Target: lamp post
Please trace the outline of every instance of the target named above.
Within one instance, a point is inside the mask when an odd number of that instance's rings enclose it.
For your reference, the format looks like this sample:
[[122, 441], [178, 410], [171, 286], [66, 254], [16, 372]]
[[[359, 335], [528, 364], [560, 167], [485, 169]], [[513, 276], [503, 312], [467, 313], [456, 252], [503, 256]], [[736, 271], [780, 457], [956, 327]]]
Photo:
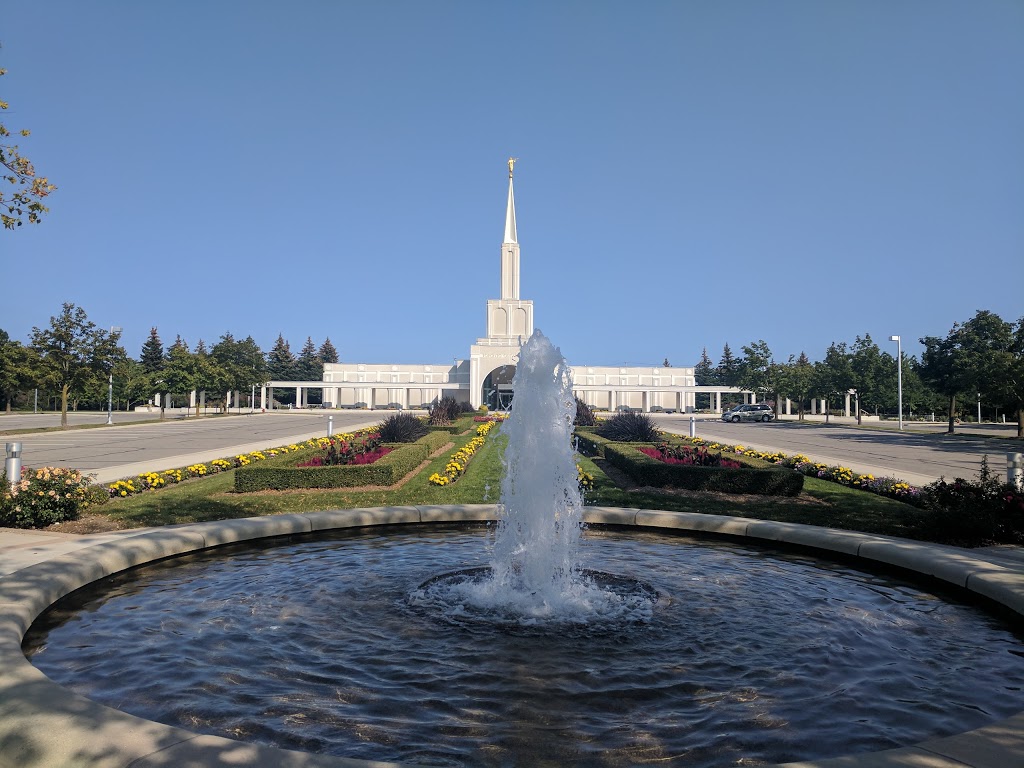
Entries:
[[[106, 424], [109, 425], [113, 425], [112, 416], [112, 383], [113, 379], [112, 374], [112, 368], [113, 362], [111, 362], [111, 369], [108, 381], [108, 414]], [[110, 329], [111, 338], [115, 332], [120, 333], [123, 328], [116, 326], [112, 326]]]
[[898, 335], [891, 335], [889, 340], [897, 343], [898, 353], [898, 366], [897, 370], [898, 376], [898, 407], [899, 429], [901, 432], [903, 429], [903, 414], [902, 391], [902, 364], [901, 337]]

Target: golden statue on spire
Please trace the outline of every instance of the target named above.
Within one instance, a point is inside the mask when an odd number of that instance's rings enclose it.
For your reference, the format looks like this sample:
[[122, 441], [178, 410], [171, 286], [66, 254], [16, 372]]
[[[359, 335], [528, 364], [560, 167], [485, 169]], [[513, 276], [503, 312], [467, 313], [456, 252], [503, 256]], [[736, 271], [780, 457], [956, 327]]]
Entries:
[[513, 170], [514, 164], [519, 160], [516, 158], [510, 157], [508, 161], [509, 175], [510, 181], [513, 177]]

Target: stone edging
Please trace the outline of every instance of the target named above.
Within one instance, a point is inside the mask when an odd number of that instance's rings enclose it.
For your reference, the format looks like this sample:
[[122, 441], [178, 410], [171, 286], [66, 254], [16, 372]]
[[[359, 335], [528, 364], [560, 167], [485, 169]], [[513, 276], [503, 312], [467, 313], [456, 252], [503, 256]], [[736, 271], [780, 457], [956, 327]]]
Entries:
[[[394, 524], [487, 521], [495, 519], [496, 505], [456, 505], [375, 508], [239, 519], [161, 528], [90, 546], [17, 571], [0, 578], [0, 765], [21, 768], [58, 768], [64, 766], [114, 766], [138, 768], [242, 765], [271, 768], [365, 768], [395, 764], [308, 754], [203, 735], [149, 721], [94, 703], [52, 682], [26, 660], [20, 645], [29, 626], [49, 605], [79, 587], [119, 571], [148, 562], [234, 542], [344, 528]], [[732, 517], [621, 508], [586, 507], [585, 518], [588, 523], [701, 532], [808, 547], [827, 558], [830, 552], [868, 564], [885, 564], [926, 575], [984, 596], [1024, 616], [1024, 574], [972, 557], [970, 551], [881, 536], [808, 526]], [[786, 764], [790, 768], [1000, 768], [1024, 764], [1024, 712], [1010, 718], [970, 732], [882, 752]]]

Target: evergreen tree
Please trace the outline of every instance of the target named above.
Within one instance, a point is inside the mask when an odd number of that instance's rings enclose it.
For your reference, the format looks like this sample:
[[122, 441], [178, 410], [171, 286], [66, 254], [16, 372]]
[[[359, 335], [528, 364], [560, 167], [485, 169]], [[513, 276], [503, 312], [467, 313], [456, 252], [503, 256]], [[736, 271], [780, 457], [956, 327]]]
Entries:
[[195, 350], [195, 354], [200, 355], [208, 355], [209, 353], [205, 344], [204, 340], [200, 338], [197, 343]]
[[270, 379], [282, 381], [293, 381], [298, 379], [296, 367], [296, 359], [290, 349], [289, 344], [280, 333], [273, 347], [267, 356], [267, 372]]
[[323, 374], [323, 362], [318, 356], [316, 347], [311, 337], [307, 337], [307, 339], [301, 350], [298, 358], [296, 362], [297, 374], [299, 380], [306, 381], [315, 381], [322, 380]]
[[176, 337], [175, 342], [167, 349], [166, 359], [169, 360], [173, 351], [179, 351], [183, 350], [186, 352], [190, 352], [187, 342], [183, 340], [179, 333]]
[[702, 350], [701, 359], [695, 367], [695, 381], [698, 386], [705, 386], [718, 384], [717, 373], [710, 358], [708, 357], [706, 346]]
[[337, 351], [328, 336], [317, 352], [317, 356], [321, 362], [326, 364], [329, 363], [334, 364], [339, 362], [339, 359]]
[[149, 337], [142, 347], [140, 358], [140, 362], [144, 372], [148, 374], [155, 373], [163, 369], [165, 362], [163, 346], [156, 327], [152, 327], [150, 333]]
[[720, 361], [716, 372], [718, 381], [716, 383], [727, 386], [736, 386], [740, 374], [739, 367], [739, 362], [733, 355], [728, 343], [725, 343]]

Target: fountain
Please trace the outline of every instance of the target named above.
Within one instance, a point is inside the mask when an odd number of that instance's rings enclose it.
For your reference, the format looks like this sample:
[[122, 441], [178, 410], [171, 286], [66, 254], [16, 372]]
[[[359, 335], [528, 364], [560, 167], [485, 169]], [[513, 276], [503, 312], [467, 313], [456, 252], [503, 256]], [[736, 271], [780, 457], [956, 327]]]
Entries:
[[[820, 759], [857, 752], [843, 766], [874, 766], [872, 751], [886, 750], [887, 765], [943, 765], [935, 755], [953, 755], [964, 765], [1021, 764], [1022, 716], [998, 723], [1024, 707], [1024, 666], [1019, 638], [987, 614], [948, 594], [845, 564], [765, 548], [783, 541], [859, 558], [857, 566], [886, 563], [919, 570], [1012, 606], [1024, 606], [1024, 586], [1001, 569], [946, 550], [852, 533], [731, 518], [582, 506], [570, 442], [573, 403], [567, 369], [559, 352], [538, 330], [524, 346], [517, 372], [500, 506], [351, 510], [203, 524], [128, 537], [0, 579], [0, 754], [23, 766], [86, 764], [119, 755], [119, 763], [329, 765], [332, 757], [428, 765], [651, 764], [705, 767]], [[17, 645], [31, 622], [56, 599], [105, 576], [102, 583], [71, 595], [48, 611], [24, 638], [29, 667]], [[734, 540], [692, 537], [690, 531], [711, 531]]]

